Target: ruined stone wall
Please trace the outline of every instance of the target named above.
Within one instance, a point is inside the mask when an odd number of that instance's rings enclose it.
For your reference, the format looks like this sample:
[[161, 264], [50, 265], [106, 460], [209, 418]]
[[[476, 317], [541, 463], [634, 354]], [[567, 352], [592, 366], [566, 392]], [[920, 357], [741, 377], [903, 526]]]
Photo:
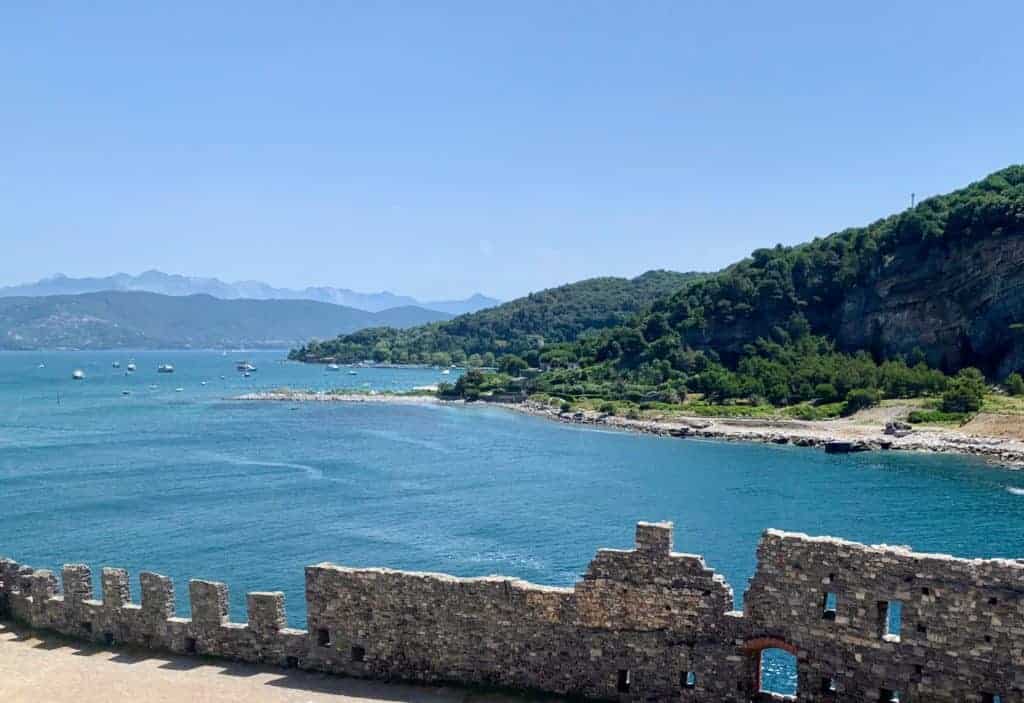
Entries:
[[[93, 600], [92, 572], [84, 565], [65, 565], [59, 582], [55, 574], [0, 559], [0, 615], [38, 627], [109, 645], [121, 644], [380, 679], [480, 684], [620, 701], [745, 701], [774, 699], [759, 691], [760, 655], [767, 648], [785, 649], [797, 657], [800, 701], [931, 701], [1024, 702], [1024, 564], [1006, 560], [966, 560], [768, 530], [762, 538], [743, 613], [732, 612], [732, 589], [697, 556], [672, 552], [672, 529], [669, 523], [639, 523], [633, 550], [600, 550], [574, 588], [551, 588], [502, 577], [468, 578], [321, 564], [306, 568], [307, 631], [287, 628], [282, 593], [248, 593], [248, 623], [229, 622], [227, 587], [219, 582], [190, 581], [191, 618], [175, 617], [174, 589], [169, 578], [150, 573], [140, 574], [141, 604], [130, 603], [127, 571], [104, 568], [101, 575], [102, 600]], [[898, 631], [887, 631], [887, 609], [898, 600], [903, 618]]]
[[[965, 560], [943, 555], [915, 553], [906, 548], [884, 546], [870, 547], [833, 538], [817, 538], [768, 530], [758, 548], [758, 567], [744, 598], [748, 636], [780, 639], [797, 649], [801, 700], [880, 700], [885, 692], [903, 701], [1020, 701], [1024, 682], [1024, 564], [1010, 560]], [[889, 617], [893, 607], [902, 613], [898, 623]]]

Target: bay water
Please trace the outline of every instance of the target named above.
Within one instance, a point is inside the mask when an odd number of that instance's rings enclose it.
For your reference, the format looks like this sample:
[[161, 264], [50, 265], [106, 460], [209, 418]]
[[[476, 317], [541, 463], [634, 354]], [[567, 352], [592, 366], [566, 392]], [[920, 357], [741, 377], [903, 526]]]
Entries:
[[[187, 614], [188, 578], [223, 580], [230, 585], [232, 619], [244, 620], [244, 593], [253, 590], [284, 590], [290, 622], [304, 626], [303, 566], [320, 562], [446, 572], [461, 576], [505, 574], [548, 585], [572, 585], [598, 547], [629, 547], [637, 520], [672, 520], [676, 523], [675, 549], [700, 554], [734, 586], [738, 606], [755, 565], [755, 550], [760, 531], [772, 527], [968, 556], [1024, 557], [1024, 494], [1024, 475], [966, 457], [884, 452], [840, 456], [788, 446], [660, 438], [563, 425], [484, 405], [455, 406], [237, 401], [240, 393], [272, 388], [402, 390], [452, 379], [436, 369], [356, 369], [356, 374], [284, 361], [284, 352], [18, 352], [0, 353], [0, 555], [56, 570], [64, 563], [85, 562], [97, 572], [102, 565], [129, 568], [136, 600], [138, 570], [152, 570], [174, 577], [181, 614]], [[247, 379], [234, 369], [243, 357], [259, 368]], [[156, 373], [162, 363], [174, 364], [174, 374]], [[84, 371], [84, 380], [71, 380], [75, 368]], [[139, 368], [126, 375], [129, 359]]]

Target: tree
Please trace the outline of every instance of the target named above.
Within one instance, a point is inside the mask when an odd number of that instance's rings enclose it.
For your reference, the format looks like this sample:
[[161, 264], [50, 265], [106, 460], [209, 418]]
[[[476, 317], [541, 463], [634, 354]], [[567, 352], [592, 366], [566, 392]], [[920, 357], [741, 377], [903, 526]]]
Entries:
[[1015, 396], [1024, 396], [1024, 380], [1020, 373], [1014, 372], [1009, 375], [1004, 383], [1009, 394]]
[[980, 409], [986, 388], [985, 379], [979, 370], [970, 367], [960, 371], [950, 383], [947, 389], [942, 396], [942, 405], [941, 409], [945, 412], [957, 412], [961, 413], [976, 412]]
[[498, 371], [514, 377], [521, 375], [528, 367], [527, 362], [521, 358], [515, 355], [508, 354], [501, 357], [498, 361]]
[[881, 398], [881, 394], [877, 390], [873, 389], [860, 388], [851, 390], [847, 395], [845, 404], [841, 413], [845, 416], [851, 415], [858, 411], [878, 404]]

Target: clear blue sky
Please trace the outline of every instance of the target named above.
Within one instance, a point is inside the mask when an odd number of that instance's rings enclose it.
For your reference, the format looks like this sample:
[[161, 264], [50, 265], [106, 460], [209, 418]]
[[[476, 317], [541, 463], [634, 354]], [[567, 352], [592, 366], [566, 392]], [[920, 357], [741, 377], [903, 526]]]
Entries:
[[325, 284], [364, 290], [389, 289], [426, 298], [461, 296], [477, 290], [504, 298], [592, 275], [634, 275], [651, 268], [716, 269], [762, 246], [798, 242], [904, 208], [911, 195], [947, 191], [1024, 158], [1023, 3], [549, 2], [190, 2], [56, 3], [27, 0], [0, 7], [0, 283], [20, 282], [50, 274], [95, 275], [151, 269], [294, 286]]

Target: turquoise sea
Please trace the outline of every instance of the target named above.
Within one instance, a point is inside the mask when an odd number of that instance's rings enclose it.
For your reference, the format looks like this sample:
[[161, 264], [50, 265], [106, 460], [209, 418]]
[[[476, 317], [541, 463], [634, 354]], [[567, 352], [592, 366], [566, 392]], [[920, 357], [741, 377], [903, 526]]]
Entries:
[[[738, 605], [753, 568], [758, 535], [767, 526], [972, 556], [1024, 557], [1024, 497], [1007, 489], [1024, 486], [1024, 475], [963, 457], [885, 453], [834, 456], [796, 447], [658, 438], [560, 425], [496, 408], [232, 401], [241, 392], [275, 387], [405, 389], [444, 380], [437, 369], [358, 369], [356, 375], [285, 362], [283, 352], [168, 352], [0, 353], [0, 487], [2, 518], [0, 554], [41, 568], [82, 561], [97, 569], [104, 565], [130, 568], [136, 599], [138, 570], [154, 570], [175, 577], [182, 613], [187, 610], [187, 578], [225, 580], [231, 587], [232, 616], [243, 621], [245, 591], [284, 590], [291, 622], [303, 626], [303, 566], [321, 561], [445, 572], [460, 575], [507, 574], [546, 584], [568, 585], [578, 578], [597, 547], [629, 547], [637, 519], [676, 521], [676, 550], [699, 553], [734, 586]], [[259, 368], [247, 379], [235, 370], [234, 362], [245, 357]], [[174, 364], [175, 374], [157, 374], [160, 363]], [[86, 379], [73, 382], [72, 370], [83, 369]], [[124, 375], [130, 358], [139, 370]]]

